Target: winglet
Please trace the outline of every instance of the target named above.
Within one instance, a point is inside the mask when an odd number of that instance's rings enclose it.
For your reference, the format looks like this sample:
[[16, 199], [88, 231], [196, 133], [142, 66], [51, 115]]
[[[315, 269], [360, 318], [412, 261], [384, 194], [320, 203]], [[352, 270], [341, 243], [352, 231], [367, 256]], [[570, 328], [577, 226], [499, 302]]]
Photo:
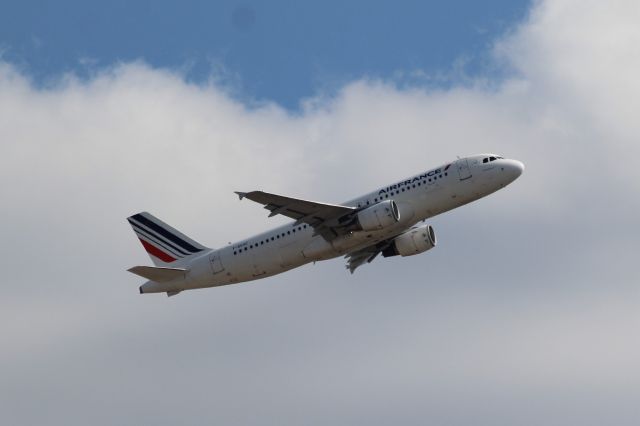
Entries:
[[238, 195], [240, 200], [241, 200], [246, 197], [247, 193], [245, 192], [234, 191], [234, 193]]

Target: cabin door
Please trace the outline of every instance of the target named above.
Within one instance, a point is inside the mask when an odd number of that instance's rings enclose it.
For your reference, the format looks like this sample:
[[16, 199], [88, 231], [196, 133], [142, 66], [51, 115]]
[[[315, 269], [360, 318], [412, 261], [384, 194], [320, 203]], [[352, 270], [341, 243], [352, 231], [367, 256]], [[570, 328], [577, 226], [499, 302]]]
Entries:
[[461, 159], [457, 160], [456, 165], [459, 175], [460, 180], [465, 180], [471, 177], [471, 172], [468, 164], [468, 160], [466, 159]]

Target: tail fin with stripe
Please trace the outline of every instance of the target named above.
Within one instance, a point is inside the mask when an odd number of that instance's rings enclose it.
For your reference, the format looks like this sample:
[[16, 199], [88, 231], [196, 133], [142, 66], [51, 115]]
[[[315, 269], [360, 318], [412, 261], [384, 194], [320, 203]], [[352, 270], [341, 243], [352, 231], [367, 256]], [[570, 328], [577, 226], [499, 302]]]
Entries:
[[159, 266], [174, 265], [180, 263], [180, 260], [199, 253], [208, 249], [147, 212], [142, 212], [126, 218], [128, 221], [155, 265]]

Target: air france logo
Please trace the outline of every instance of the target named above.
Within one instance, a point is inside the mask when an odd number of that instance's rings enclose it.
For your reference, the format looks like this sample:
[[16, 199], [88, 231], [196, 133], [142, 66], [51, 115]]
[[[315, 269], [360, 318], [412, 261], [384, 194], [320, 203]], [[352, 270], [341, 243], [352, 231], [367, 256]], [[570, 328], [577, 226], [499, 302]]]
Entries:
[[403, 187], [409, 186], [416, 182], [423, 181], [429, 178], [439, 175], [448, 170], [451, 164], [449, 164], [443, 168], [438, 168], [425, 173], [395, 184], [388, 187], [380, 190], [378, 194], [380, 195], [385, 194], [388, 192], [397, 190]]

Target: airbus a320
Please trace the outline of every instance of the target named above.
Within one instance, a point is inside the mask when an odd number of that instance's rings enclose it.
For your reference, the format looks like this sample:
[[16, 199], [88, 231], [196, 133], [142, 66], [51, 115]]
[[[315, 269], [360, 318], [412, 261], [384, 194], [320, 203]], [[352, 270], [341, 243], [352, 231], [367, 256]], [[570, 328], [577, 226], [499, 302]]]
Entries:
[[167, 293], [170, 297], [186, 290], [220, 286], [251, 281], [279, 274], [308, 263], [344, 256], [347, 268], [352, 273], [361, 265], [372, 262], [379, 254], [384, 257], [417, 255], [433, 248], [437, 245], [436, 235], [431, 225], [422, 223], [430, 218], [484, 197], [510, 184], [522, 174], [525, 166], [519, 161], [492, 154], [482, 154], [458, 159], [452, 162], [375, 190], [353, 200], [338, 204], [330, 204], [293, 198], [260, 191], [236, 192], [240, 200], [247, 199], [263, 205], [270, 212], [268, 216], [282, 215], [294, 220], [290, 223], [218, 249], [207, 248], [146, 212], [135, 214], [127, 219], [155, 266], [133, 266], [129, 271], [149, 280], [138, 288], [140, 293]]

